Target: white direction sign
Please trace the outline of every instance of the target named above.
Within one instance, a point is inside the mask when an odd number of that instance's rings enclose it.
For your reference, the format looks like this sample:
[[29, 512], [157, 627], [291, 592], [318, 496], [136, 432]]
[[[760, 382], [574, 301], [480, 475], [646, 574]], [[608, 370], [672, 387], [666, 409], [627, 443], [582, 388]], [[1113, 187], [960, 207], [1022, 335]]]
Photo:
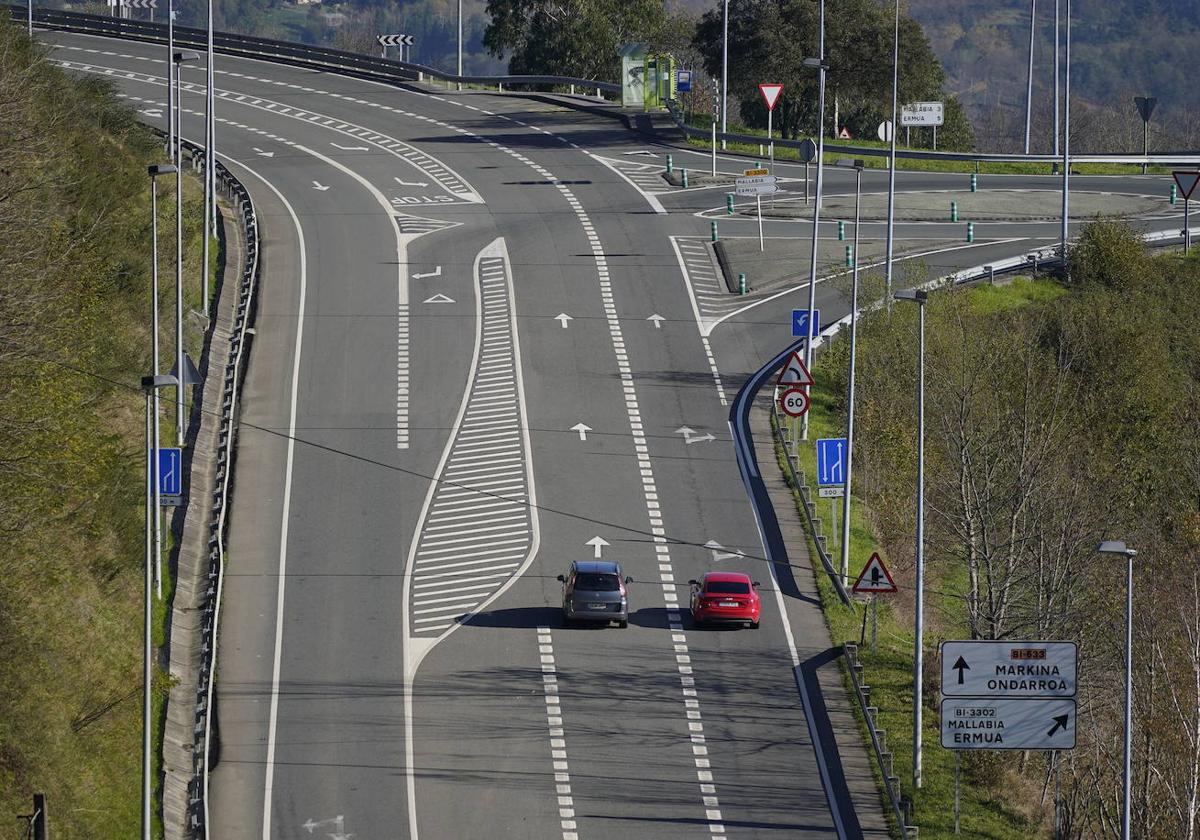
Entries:
[[941, 705], [941, 744], [945, 749], [966, 750], [973, 749], [1002, 750], [1007, 749], [1070, 750], [1076, 747], [1076, 701], [1071, 698], [1021, 698], [994, 697], [990, 698], [943, 698]]
[[918, 102], [907, 104], [902, 106], [900, 121], [901, 126], [941, 126], [944, 121], [944, 102]]
[[1072, 697], [1076, 694], [1077, 644], [1069, 641], [944, 641], [941, 646], [942, 692], [946, 696], [1023, 697]]
[[737, 177], [735, 181], [735, 191], [737, 195], [749, 196], [775, 193], [778, 189], [777, 184], [778, 176], [766, 175], [749, 176]]

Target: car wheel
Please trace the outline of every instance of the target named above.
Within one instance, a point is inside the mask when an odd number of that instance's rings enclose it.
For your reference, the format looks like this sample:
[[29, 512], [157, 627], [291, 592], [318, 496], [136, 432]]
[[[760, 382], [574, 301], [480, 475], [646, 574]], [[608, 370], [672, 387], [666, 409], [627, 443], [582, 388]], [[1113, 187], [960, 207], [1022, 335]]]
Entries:
[[759, 621], [753, 621], [748, 624], [748, 628], [756, 630], [759, 629]]
[[622, 620], [617, 622], [620, 629], [626, 629], [628, 626], [628, 620]]

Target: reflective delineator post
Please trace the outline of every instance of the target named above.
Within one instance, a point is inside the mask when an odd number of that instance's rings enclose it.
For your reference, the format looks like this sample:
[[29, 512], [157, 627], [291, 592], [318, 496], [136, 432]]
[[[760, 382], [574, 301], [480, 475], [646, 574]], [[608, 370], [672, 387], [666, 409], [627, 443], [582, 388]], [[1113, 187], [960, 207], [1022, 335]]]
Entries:
[[845, 245], [845, 265], [848, 267], [852, 267], [854, 263], [854, 259], [853, 250], [851, 245]]
[[970, 176], [970, 192], [978, 192], [978, 178], [977, 174], [973, 173]]
[[845, 225], [844, 221], [838, 220], [838, 233], [837, 237], [839, 241], [843, 241], [845, 238]]
[[719, 241], [717, 223], [715, 220], [710, 223], [711, 229], [711, 241], [715, 242]]
[[967, 225], [966, 242], [974, 242], [974, 222], [968, 222]]
[[685, 190], [689, 187], [689, 183], [688, 172], [686, 169], [681, 169], [682, 186]]
[[954, 222], [958, 221], [958, 209], [956, 201], [950, 201], [950, 221]]
[[673, 173], [673, 160], [671, 154], [666, 154], [666, 172], [668, 175]]
[[730, 193], [726, 195], [726, 207], [727, 215], [734, 215], [734, 194]]
[[1170, 187], [1170, 196], [1169, 200], [1171, 205], [1174, 206], [1177, 202], [1178, 190], [1176, 185], [1173, 182]]
[[746, 278], [744, 273], [738, 273], [738, 282], [739, 294], [743, 295], [747, 294], [747, 287]]

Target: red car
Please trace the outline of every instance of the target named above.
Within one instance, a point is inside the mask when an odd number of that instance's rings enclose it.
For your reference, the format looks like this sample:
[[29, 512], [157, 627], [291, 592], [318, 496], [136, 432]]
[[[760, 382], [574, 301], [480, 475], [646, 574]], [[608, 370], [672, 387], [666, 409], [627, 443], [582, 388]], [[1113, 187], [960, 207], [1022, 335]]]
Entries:
[[756, 588], [760, 585], [745, 574], [709, 572], [699, 581], [691, 580], [691, 611], [694, 622], [698, 625], [710, 622], [723, 622], [744, 623], [755, 630], [759, 626], [761, 603]]

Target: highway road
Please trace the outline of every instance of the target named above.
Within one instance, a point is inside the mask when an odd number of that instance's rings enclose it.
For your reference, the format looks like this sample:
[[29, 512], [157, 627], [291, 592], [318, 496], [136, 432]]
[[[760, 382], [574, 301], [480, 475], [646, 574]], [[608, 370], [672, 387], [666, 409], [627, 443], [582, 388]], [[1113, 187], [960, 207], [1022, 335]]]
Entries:
[[[610, 119], [515, 96], [404, 89], [262, 62], [218, 59], [218, 150], [254, 196], [264, 235], [264, 276], [242, 415], [217, 683], [220, 750], [211, 786], [212, 837], [463, 838], [628, 836], [646, 838], [859, 836], [855, 807], [844, 785], [823, 786], [820, 761], [837, 764], [839, 745], [809, 726], [793, 668], [822, 658], [830, 643], [810, 590], [769, 570], [731, 446], [727, 407], [741, 382], [790, 340], [790, 308], [807, 304], [807, 284], [791, 282], [741, 298], [723, 291], [706, 248], [708, 212], [724, 206], [724, 189], [674, 190], [655, 174], [663, 149]], [[164, 47], [50, 33], [54, 59], [76, 73], [107, 77], [148, 123], [165, 124]], [[898, 236], [936, 269], [972, 266], [1053, 243], [1055, 221], [983, 224], [970, 248], [956, 232], [917, 222], [898, 226]], [[564, 627], [556, 575], [598, 550], [633, 576], [629, 629]], [[764, 618], [758, 631], [696, 629], [687, 617], [688, 580], [713, 569], [746, 571], [763, 583]], [[203, 69], [184, 68], [183, 135], [201, 139]], [[1074, 179], [1080, 191], [1165, 195], [1164, 178]], [[823, 283], [817, 295], [827, 323], [848, 310], [834, 283]], [[905, 192], [946, 190], [949, 175], [900, 175]], [[1010, 189], [1054, 190], [1057, 181], [1029, 177], [1006, 180]], [[853, 174], [837, 171], [827, 178], [829, 195], [853, 192]], [[808, 236], [796, 221], [769, 220], [769, 236]], [[754, 236], [753, 219], [721, 221], [727, 236]], [[869, 171], [863, 185], [878, 192], [886, 175]], [[722, 170], [737, 171], [746, 161], [722, 157]], [[699, 170], [707, 157], [676, 150]]]

